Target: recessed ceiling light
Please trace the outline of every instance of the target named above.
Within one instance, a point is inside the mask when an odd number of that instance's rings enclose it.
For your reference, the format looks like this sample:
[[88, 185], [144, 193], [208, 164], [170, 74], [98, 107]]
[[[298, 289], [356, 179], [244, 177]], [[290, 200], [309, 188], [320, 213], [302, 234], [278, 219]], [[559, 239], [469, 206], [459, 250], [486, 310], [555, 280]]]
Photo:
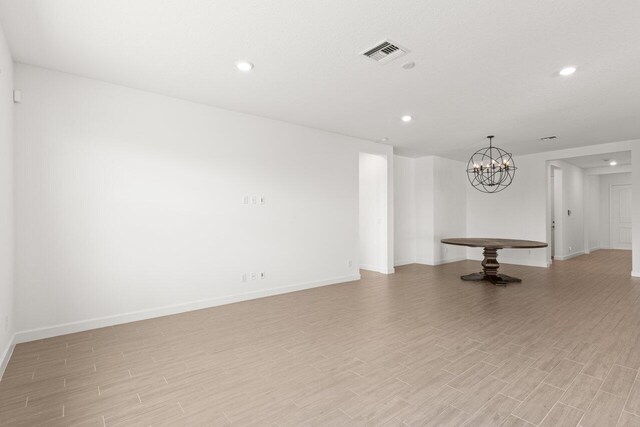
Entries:
[[613, 160], [609, 162], [609, 165], [612, 166], [616, 166], [617, 164], [618, 163], [614, 160]]
[[246, 72], [247, 72], [253, 69], [254, 65], [250, 62], [246, 61], [240, 61], [236, 62], [236, 68], [241, 71]]
[[403, 63], [402, 68], [407, 70], [410, 69], [414, 68], [416, 64], [414, 63], [416, 62], [408, 62], [404, 64]]
[[408, 115], [403, 115], [405, 116], [401, 116], [403, 117], [401, 118], [403, 122], [408, 122], [412, 121], [412, 116]]
[[384, 137], [380, 139], [380, 142], [385, 142], [389, 141], [389, 138], [388, 137]]
[[574, 74], [577, 69], [576, 67], [572, 66], [567, 66], [559, 71], [559, 74], [563, 76], [568, 76]]

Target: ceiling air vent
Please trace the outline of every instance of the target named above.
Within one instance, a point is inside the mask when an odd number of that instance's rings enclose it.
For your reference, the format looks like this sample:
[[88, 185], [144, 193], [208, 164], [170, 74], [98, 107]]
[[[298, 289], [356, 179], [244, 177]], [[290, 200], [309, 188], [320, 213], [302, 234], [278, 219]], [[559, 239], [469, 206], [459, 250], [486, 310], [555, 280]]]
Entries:
[[546, 136], [548, 137], [543, 137], [539, 139], [544, 142], [547, 141], [551, 141], [557, 139], [557, 136]]
[[373, 47], [361, 53], [363, 55], [379, 63], [385, 64], [410, 52], [408, 49], [402, 47], [395, 43], [388, 40], [386, 40]]

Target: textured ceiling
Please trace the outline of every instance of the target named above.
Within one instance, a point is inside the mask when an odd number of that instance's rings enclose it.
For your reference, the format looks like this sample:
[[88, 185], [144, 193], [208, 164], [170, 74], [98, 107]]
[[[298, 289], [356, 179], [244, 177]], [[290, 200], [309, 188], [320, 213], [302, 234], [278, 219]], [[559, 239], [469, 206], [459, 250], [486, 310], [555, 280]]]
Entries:
[[[495, 144], [519, 154], [537, 152], [640, 137], [640, 0], [568, 0], [560, 1], [502, 0], [471, 1], [431, 0], [382, 1], [376, 0], [232, 0], [0, 0], [0, 19], [15, 60], [171, 96], [376, 141], [386, 136], [399, 154], [436, 154], [459, 159], [483, 145], [486, 134], [496, 134]], [[407, 56], [382, 66], [357, 54], [388, 37], [412, 51]], [[245, 58], [255, 63], [255, 70], [246, 74], [236, 71], [234, 62]], [[565, 65], [577, 65], [578, 71], [569, 78], [556, 74]], [[557, 135], [557, 142], [541, 143], [539, 137]], [[400, 65], [413, 60], [417, 67], [405, 71]], [[415, 117], [411, 123], [400, 122], [405, 113]]]

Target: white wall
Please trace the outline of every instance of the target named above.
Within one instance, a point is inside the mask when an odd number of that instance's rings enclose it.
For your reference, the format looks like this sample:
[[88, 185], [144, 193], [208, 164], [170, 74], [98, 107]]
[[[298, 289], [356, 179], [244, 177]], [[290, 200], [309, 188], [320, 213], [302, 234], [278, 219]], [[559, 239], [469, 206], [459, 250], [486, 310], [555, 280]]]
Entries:
[[415, 159], [399, 156], [394, 156], [394, 228], [395, 232], [394, 251], [395, 258], [394, 263], [395, 266], [408, 264], [416, 262], [416, 200], [415, 190], [416, 186], [415, 177]]
[[573, 256], [585, 253], [585, 174], [583, 169], [569, 164], [565, 169], [563, 183], [565, 186], [565, 198], [569, 199], [565, 207], [571, 211], [571, 215], [565, 218], [565, 248], [567, 256]]
[[386, 258], [387, 238], [386, 232], [387, 216], [387, 158], [380, 155], [360, 153], [359, 160], [359, 258], [360, 268], [383, 273], [387, 272]]
[[434, 156], [419, 157], [415, 161], [415, 195], [416, 217], [416, 263], [433, 265], [435, 252], [434, 241], [435, 236], [434, 223], [434, 201], [435, 183], [434, 168], [435, 160]]
[[[564, 252], [564, 239], [565, 235], [564, 231], [564, 198], [563, 171], [561, 167], [555, 166], [550, 164], [549, 166], [553, 177], [552, 188], [553, 194], [551, 195], [553, 198], [553, 216], [551, 224], [553, 235], [553, 239], [546, 243], [554, 245], [553, 252], [553, 256], [556, 258], [561, 257]], [[550, 259], [548, 263], [552, 263]]]
[[632, 184], [632, 173], [622, 173], [620, 174], [615, 174], [599, 175], [600, 200], [599, 215], [600, 213], [599, 230], [599, 237], [602, 248], [611, 248], [610, 229], [610, 185]]
[[640, 277], [640, 140], [636, 140], [633, 145], [632, 156], [632, 202], [633, 210], [632, 217], [633, 221], [632, 226], [632, 256], [633, 260], [632, 275], [636, 277]]
[[13, 62], [1, 27], [0, 29], [0, 377], [1, 377], [11, 351], [14, 327], [14, 290], [13, 265], [14, 261], [13, 204], [13, 109]]
[[586, 187], [585, 194], [585, 229], [586, 227], [585, 241], [587, 245], [586, 251], [590, 252], [597, 249], [602, 248], [602, 242], [600, 234], [601, 224], [602, 220], [601, 215], [601, 205], [602, 207], [601, 195], [600, 176], [596, 175], [587, 175], [585, 182]]
[[434, 157], [434, 164], [434, 252], [433, 265], [466, 259], [466, 248], [462, 247], [442, 244], [441, 238], [466, 237], [466, 218], [467, 214], [466, 193], [466, 186], [470, 185], [465, 174], [466, 164], [461, 162], [438, 157]]
[[[18, 329], [23, 340], [281, 292], [358, 278], [358, 152], [376, 152], [392, 158], [392, 147], [135, 90], [16, 63], [16, 86], [23, 90], [23, 102], [15, 108], [16, 183], [16, 266]], [[393, 164], [388, 165], [389, 220], [393, 220]], [[242, 273], [265, 272], [266, 278], [242, 282]], [[265, 196], [266, 204], [243, 204], [244, 196]], [[393, 226], [388, 227], [389, 245], [393, 245]], [[393, 246], [387, 255], [393, 261]]]
[[[464, 237], [466, 233], [466, 201], [465, 186], [467, 182], [464, 173], [464, 163], [435, 156], [428, 156], [414, 159], [404, 159], [396, 162], [396, 168], [404, 164], [411, 172], [402, 177], [397, 175], [398, 181], [395, 193], [396, 197], [403, 191], [399, 187], [402, 183], [407, 184], [412, 175], [415, 179], [413, 187], [408, 186], [396, 204], [396, 215], [403, 212], [408, 223], [415, 221], [415, 239], [410, 238], [410, 227], [406, 229], [407, 234], [402, 238], [404, 253], [408, 254], [406, 260], [402, 258], [401, 263], [417, 262], [421, 264], [434, 265], [466, 259], [466, 248], [444, 245], [439, 241], [446, 237]], [[408, 260], [415, 253], [415, 261]], [[414, 244], [416, 252], [411, 252]], [[413, 208], [415, 215], [409, 213]]]

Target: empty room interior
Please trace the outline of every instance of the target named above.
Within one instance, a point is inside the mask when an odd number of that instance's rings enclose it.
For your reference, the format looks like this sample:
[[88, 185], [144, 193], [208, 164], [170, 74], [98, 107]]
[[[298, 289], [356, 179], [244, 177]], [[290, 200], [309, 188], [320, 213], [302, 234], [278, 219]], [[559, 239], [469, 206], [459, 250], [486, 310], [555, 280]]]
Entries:
[[640, 426], [640, 2], [636, 0], [491, 1], [275, 0], [0, 0], [0, 426], [583, 426]]

